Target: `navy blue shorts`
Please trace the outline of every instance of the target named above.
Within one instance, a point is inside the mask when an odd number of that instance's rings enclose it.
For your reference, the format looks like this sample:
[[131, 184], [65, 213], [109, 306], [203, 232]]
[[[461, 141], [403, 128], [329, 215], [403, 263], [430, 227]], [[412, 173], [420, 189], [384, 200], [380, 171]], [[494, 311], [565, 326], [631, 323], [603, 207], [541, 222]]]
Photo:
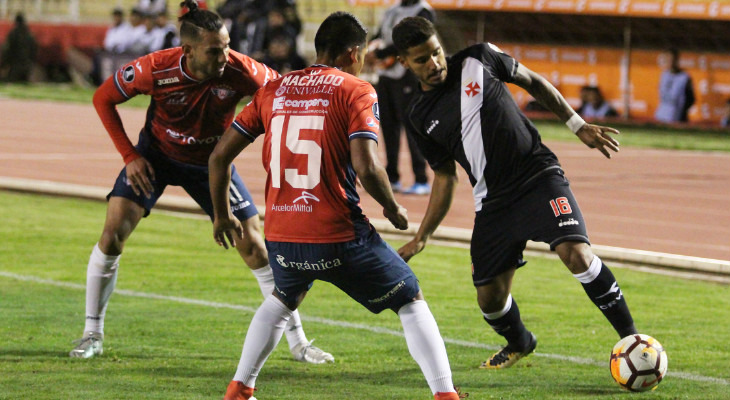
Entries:
[[527, 262], [523, 260], [523, 251], [528, 240], [548, 243], [553, 251], [560, 243], [568, 241], [582, 242], [590, 244], [582, 214], [570, 188], [568, 180], [561, 174], [551, 174], [539, 178], [538, 182], [522, 196], [507, 206], [502, 206], [495, 210], [484, 208], [476, 214], [471, 244], [471, 250], [473, 282], [476, 287], [490, 283], [495, 277], [512, 268], [519, 268]]
[[394, 249], [388, 245], [368, 223], [362, 223], [357, 230], [357, 239], [346, 242], [321, 244], [280, 242], [266, 241], [270, 264], [272, 268], [278, 295], [288, 304], [293, 303], [301, 293], [310, 289], [315, 279], [332, 283], [370, 311], [377, 314], [386, 309], [397, 311], [400, 307], [412, 301], [420, 290], [416, 276]]
[[[152, 183], [154, 190], [149, 199], [141, 192], [138, 196], [127, 182], [126, 166], [120, 173], [111, 192], [107, 195], [107, 199], [113, 196], [127, 198], [145, 208], [145, 218], [154, 206], [166, 187], [169, 185], [182, 187], [201, 208], [213, 219], [213, 208], [209, 185], [208, 167], [182, 163], [171, 159], [156, 150], [150, 148], [147, 144], [146, 133], [140, 133], [140, 143], [135, 147], [139, 152], [152, 166], [155, 172], [155, 179]], [[241, 222], [259, 215], [252, 198], [241, 178], [236, 171], [235, 166], [232, 166], [231, 179], [231, 185], [229, 189], [229, 196], [232, 212]]]

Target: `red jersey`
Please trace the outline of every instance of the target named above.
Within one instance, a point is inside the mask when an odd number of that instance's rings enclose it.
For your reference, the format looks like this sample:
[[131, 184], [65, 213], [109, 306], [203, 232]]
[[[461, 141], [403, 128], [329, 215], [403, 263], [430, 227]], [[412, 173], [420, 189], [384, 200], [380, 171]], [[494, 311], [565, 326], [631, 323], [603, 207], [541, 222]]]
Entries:
[[[121, 67], [111, 78], [117, 91], [126, 99], [142, 94], [151, 96], [151, 101], [147, 114], [145, 128], [151, 135], [153, 141], [152, 146], [170, 158], [188, 164], [207, 165], [209, 156], [223, 133], [232, 122], [237, 104], [243, 97], [252, 95], [270, 80], [280, 76], [277, 72], [245, 55], [231, 51], [222, 76], [200, 81], [192, 77], [186, 69], [182, 47], [178, 47], [152, 53], [139, 58]], [[138, 156], [122, 129], [123, 138], [104, 121], [107, 128], [122, 156], [129, 162]], [[99, 90], [114, 91], [112, 85], [103, 85]], [[103, 121], [105, 116], [99, 111]]]
[[365, 218], [359, 205], [359, 197], [356, 191], [356, 176], [350, 160], [350, 139], [361, 138], [376, 140], [379, 128], [377, 94], [370, 84], [338, 69], [316, 65], [305, 69], [292, 72], [270, 83], [256, 93], [252, 102], [239, 113], [233, 124], [234, 129], [252, 141], [264, 132], [263, 163], [268, 174], [266, 190], [265, 235], [267, 240], [304, 243], [330, 243], [347, 241], [355, 239], [354, 222]]

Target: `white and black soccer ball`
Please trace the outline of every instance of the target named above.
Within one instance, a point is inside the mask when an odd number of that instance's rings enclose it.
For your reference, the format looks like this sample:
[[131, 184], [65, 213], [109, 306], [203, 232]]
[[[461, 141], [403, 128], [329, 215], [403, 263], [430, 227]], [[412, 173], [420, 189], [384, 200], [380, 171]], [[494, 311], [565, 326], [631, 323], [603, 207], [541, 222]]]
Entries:
[[623, 338], [613, 347], [610, 358], [610, 369], [613, 379], [622, 387], [627, 390], [640, 392], [655, 389], [666, 373], [668, 362], [667, 355], [663, 347], [657, 340], [650, 336], [642, 334], [635, 334]]

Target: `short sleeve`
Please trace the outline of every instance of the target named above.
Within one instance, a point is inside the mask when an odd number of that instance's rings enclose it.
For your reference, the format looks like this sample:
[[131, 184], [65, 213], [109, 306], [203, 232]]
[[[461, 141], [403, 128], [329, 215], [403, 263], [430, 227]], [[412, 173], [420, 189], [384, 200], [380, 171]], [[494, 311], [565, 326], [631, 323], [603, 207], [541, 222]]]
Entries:
[[127, 99], [131, 98], [139, 94], [151, 94], [153, 87], [151, 56], [147, 55], [139, 58], [129, 63], [124, 65], [114, 73], [114, 84], [118, 91]]
[[491, 67], [491, 70], [498, 79], [504, 82], [513, 82], [515, 79], [519, 63], [513, 58], [491, 43], [482, 43], [480, 47], [483, 62]]
[[259, 136], [265, 133], [265, 128], [260, 113], [260, 105], [262, 101], [264, 89], [259, 89], [255, 94], [251, 102], [246, 105], [233, 121], [232, 128], [252, 142]]
[[230, 57], [237, 59], [238, 63], [243, 67], [244, 73], [255, 87], [258, 88], [262, 87], [272, 80], [279, 78], [280, 74], [275, 70], [262, 63], [259, 62], [245, 55], [231, 51]]
[[349, 121], [348, 132], [349, 140], [357, 138], [368, 138], [377, 141], [377, 133], [379, 130], [380, 121], [378, 100], [377, 95], [373, 87], [368, 82], [363, 82], [363, 84], [357, 87], [353, 94], [354, 100], [349, 108]]

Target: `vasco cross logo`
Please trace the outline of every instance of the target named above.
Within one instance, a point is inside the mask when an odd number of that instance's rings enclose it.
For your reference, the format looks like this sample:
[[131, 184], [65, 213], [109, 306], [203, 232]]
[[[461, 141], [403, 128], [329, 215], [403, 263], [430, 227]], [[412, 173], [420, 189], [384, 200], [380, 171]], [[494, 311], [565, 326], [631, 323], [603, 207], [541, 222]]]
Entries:
[[124, 82], [129, 83], [131, 83], [135, 78], [135, 72], [134, 67], [131, 65], [126, 67], [123, 71], [122, 75]]

